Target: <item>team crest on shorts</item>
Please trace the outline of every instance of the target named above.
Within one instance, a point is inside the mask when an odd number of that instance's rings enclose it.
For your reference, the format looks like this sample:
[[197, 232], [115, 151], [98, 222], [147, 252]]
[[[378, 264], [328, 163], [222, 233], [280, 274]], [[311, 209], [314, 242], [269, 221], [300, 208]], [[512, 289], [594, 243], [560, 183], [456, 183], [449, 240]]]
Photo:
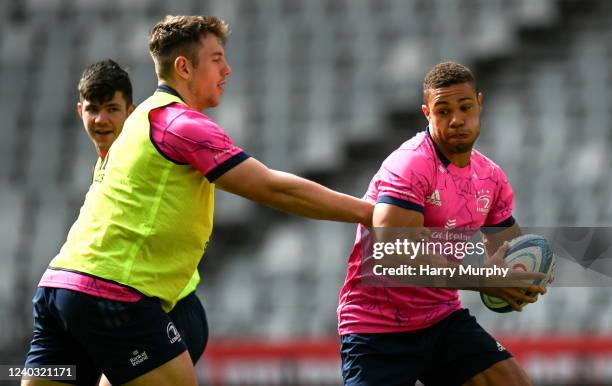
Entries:
[[169, 322], [167, 326], [167, 335], [169, 339], [170, 343], [174, 344], [173, 343], [181, 341], [181, 337], [180, 334], [175, 326], [172, 322]]

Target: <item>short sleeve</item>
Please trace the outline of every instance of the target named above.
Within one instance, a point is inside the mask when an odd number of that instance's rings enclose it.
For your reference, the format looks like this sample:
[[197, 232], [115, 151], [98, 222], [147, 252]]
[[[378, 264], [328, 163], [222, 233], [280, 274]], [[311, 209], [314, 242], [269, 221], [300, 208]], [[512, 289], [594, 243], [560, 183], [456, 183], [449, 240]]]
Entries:
[[[204, 115], [192, 110], [184, 110], [167, 124], [157, 125], [157, 114], [164, 114], [164, 108], [159, 111], [152, 111], [150, 116], [151, 122], [151, 140], [160, 153], [171, 161], [181, 164], [188, 164], [199, 170], [209, 181], [213, 182], [223, 174], [249, 157], [242, 149], [236, 146], [224, 130], [213, 121]], [[164, 122], [165, 120], [162, 116], [159, 121]]]
[[495, 226], [511, 226], [514, 222], [514, 218], [512, 217], [514, 204], [514, 196], [512, 188], [505, 174], [501, 168], [496, 167], [495, 171], [496, 189], [496, 193], [486, 220], [484, 226], [492, 227]]
[[433, 163], [421, 154], [411, 149], [399, 149], [394, 152], [384, 161], [382, 166], [378, 173], [378, 192], [377, 203], [383, 203], [395, 205], [403, 208], [418, 211], [423, 213], [425, 204], [425, 198], [431, 184], [432, 178], [432, 167]]

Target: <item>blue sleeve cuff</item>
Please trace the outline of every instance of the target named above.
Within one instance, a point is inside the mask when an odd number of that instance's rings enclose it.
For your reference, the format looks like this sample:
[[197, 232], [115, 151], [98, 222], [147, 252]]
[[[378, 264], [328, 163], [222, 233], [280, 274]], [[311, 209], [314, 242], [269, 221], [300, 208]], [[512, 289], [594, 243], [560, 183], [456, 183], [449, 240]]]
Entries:
[[205, 177], [212, 183], [221, 176], [228, 171], [250, 157], [248, 154], [243, 151], [226, 160], [207, 173]]
[[420, 205], [410, 201], [400, 199], [395, 197], [387, 196], [382, 196], [378, 198], [377, 203], [381, 203], [393, 205], [405, 209], [416, 211], [420, 213], [424, 213], [424, 207]]
[[492, 225], [488, 225], [481, 228], [481, 232], [487, 234], [497, 233], [502, 231], [514, 225], [516, 221], [512, 215], [505, 220], [497, 224]]

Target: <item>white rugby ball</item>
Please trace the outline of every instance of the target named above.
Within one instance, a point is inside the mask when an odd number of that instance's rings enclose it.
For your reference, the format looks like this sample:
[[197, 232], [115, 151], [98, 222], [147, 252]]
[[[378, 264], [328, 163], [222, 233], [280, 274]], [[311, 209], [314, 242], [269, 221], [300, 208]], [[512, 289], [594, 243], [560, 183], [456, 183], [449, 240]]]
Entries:
[[[515, 238], [510, 242], [504, 258], [508, 265], [514, 270], [522, 270], [530, 272], [541, 272], [546, 274], [546, 277], [540, 280], [534, 280], [532, 284], [546, 286], [553, 272], [555, 260], [555, 256], [549, 242], [541, 236], [529, 234]], [[480, 296], [482, 301], [487, 308], [493, 311], [501, 313], [505, 313], [513, 311], [512, 307], [502, 299], [484, 294], [481, 291]], [[532, 296], [535, 294], [528, 291], [527, 295]]]

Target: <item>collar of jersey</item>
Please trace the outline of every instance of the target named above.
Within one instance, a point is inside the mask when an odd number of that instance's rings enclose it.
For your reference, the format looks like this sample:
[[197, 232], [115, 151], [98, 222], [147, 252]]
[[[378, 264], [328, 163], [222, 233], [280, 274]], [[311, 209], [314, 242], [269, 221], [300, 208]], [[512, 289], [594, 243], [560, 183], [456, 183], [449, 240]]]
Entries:
[[451, 162], [450, 161], [442, 152], [434, 140], [430, 133], [430, 129], [429, 125], [428, 125], [425, 130], [427, 135], [430, 139], [433, 144], [436, 153], [438, 158], [442, 162], [445, 167], [448, 167]]
[[184, 100], [176, 90], [166, 85], [159, 85], [156, 90], [157, 91], [167, 93], [177, 97], [178, 98], [185, 104], [187, 103]]

